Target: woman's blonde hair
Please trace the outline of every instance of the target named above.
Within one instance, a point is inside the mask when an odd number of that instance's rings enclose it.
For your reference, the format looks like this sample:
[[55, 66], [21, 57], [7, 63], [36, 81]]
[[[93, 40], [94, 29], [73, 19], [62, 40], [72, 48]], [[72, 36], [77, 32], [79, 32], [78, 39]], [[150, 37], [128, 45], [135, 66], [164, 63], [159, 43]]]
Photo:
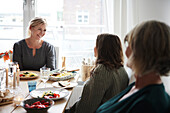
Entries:
[[156, 72], [162, 76], [168, 76], [168, 72], [170, 71], [170, 27], [167, 25], [165, 23], [153, 20], [151, 20], [142, 23], [138, 25], [125, 37], [125, 41], [128, 41], [129, 46], [132, 51], [132, 53], [130, 57], [129, 58], [128, 62], [131, 66], [134, 72], [139, 75], [145, 74], [149, 72], [154, 71]]
[[47, 25], [47, 23], [46, 19], [40, 17], [36, 17], [34, 18], [29, 22], [28, 31], [28, 36], [32, 35], [31, 34], [31, 32], [30, 28], [33, 27], [37, 26], [38, 25], [43, 24]]

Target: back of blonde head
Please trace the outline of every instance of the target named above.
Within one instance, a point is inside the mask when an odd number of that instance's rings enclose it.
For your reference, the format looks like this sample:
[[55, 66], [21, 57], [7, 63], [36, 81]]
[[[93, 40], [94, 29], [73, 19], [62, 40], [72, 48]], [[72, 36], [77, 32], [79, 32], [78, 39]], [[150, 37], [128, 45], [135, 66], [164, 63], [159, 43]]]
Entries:
[[135, 73], [136, 74], [141, 75], [152, 71], [156, 72], [162, 76], [167, 76], [169, 71], [170, 71], [170, 27], [164, 23], [157, 21], [146, 21], [148, 22], [144, 22], [139, 25], [136, 26], [128, 35], [128, 42], [130, 47], [132, 51], [132, 53], [128, 61]]

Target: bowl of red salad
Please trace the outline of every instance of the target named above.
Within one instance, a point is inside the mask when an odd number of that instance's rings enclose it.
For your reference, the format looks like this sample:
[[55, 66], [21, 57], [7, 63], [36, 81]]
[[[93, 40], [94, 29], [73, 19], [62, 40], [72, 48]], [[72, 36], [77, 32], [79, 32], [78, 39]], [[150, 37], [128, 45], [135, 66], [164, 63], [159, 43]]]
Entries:
[[21, 106], [29, 113], [36, 113], [34, 112], [39, 113], [43, 113], [47, 112], [47, 111], [54, 103], [54, 101], [50, 99], [42, 98], [34, 98], [32, 99], [28, 99], [21, 102]]

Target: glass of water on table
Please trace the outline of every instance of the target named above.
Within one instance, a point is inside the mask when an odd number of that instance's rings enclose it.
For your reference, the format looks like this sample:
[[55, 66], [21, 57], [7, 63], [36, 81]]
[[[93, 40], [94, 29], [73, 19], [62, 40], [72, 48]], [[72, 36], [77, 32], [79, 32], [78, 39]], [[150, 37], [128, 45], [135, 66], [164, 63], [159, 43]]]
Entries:
[[43, 68], [40, 68], [40, 77], [43, 82], [44, 82], [46, 88], [46, 83], [49, 79], [50, 75], [50, 68], [45, 67], [41, 67]]

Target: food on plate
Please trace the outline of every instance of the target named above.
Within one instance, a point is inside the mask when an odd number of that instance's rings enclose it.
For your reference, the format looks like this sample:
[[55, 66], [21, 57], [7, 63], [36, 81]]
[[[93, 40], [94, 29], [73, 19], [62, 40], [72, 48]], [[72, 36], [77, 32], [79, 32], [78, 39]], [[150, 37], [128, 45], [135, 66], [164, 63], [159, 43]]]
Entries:
[[69, 80], [67, 81], [58, 81], [58, 84], [63, 87], [69, 86], [70, 85], [70, 81]]
[[19, 75], [21, 77], [33, 77], [38, 76], [38, 75], [32, 72], [25, 72]]
[[60, 73], [54, 73], [49, 76], [59, 77], [62, 77], [70, 75], [73, 75], [73, 73], [69, 72], [64, 72]]
[[42, 96], [42, 98], [59, 98], [61, 96], [59, 94], [55, 93], [52, 91], [46, 91], [48, 92], [44, 92]]
[[47, 100], [47, 102], [44, 100], [40, 100], [42, 101], [37, 101], [30, 105], [29, 104], [25, 104], [25, 107], [30, 108], [44, 108], [49, 107], [50, 104]]
[[7, 89], [3, 91], [0, 91], [0, 103], [6, 102], [13, 101], [14, 96], [13, 95], [9, 90], [10, 89]]
[[50, 76], [50, 80], [55, 81], [61, 81], [70, 79], [75, 77], [77, 74], [76, 72], [69, 72], [66, 70], [62, 70], [56, 69], [58, 70], [53, 70]]
[[56, 72], [51, 75], [52, 76], [56, 76], [60, 75], [60, 72]]

